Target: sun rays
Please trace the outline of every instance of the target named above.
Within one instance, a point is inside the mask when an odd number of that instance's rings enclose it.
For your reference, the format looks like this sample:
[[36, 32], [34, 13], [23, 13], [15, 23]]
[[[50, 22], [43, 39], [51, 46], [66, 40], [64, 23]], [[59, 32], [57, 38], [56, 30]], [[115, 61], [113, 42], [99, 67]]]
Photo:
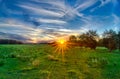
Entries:
[[63, 61], [64, 59], [64, 57], [66, 52], [69, 48], [69, 44], [67, 40], [65, 39], [58, 39], [60, 40], [56, 40], [52, 45], [53, 45], [55, 49], [54, 52], [56, 56], [56, 57], [61, 56]]

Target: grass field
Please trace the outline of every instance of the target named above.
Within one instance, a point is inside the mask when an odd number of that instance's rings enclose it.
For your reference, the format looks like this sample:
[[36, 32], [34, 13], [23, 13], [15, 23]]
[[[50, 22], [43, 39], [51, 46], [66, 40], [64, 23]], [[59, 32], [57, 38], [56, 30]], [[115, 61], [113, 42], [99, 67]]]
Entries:
[[102, 47], [98, 47], [96, 50], [92, 50], [87, 48], [81, 48], [77, 47], [69, 49], [69, 50], [64, 53], [64, 60], [60, 53], [59, 54], [54, 52], [54, 48], [48, 45], [0, 45], [0, 79], [120, 79], [120, 55], [119, 51], [108, 52], [108, 50]]

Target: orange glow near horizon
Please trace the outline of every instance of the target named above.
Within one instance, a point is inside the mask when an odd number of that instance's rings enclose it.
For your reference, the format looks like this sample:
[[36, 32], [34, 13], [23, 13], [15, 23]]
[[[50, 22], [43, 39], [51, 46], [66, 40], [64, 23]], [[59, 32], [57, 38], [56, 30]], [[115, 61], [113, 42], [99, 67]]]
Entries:
[[54, 45], [55, 49], [55, 53], [57, 53], [57, 56], [61, 55], [62, 57], [63, 62], [64, 61], [64, 57], [66, 50], [70, 49], [69, 48], [68, 43], [65, 39], [60, 39], [58, 40], [54, 43], [55, 47]]
[[31, 38], [33, 39], [29, 42], [36, 43], [38, 42], [37, 38]]
[[57, 41], [59, 44], [65, 44], [67, 42], [63, 39], [61, 39]]

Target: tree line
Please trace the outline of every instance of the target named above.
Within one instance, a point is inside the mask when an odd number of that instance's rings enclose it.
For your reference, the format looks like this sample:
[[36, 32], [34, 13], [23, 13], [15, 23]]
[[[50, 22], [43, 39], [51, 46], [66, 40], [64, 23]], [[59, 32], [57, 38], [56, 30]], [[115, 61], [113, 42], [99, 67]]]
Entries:
[[116, 50], [116, 49], [120, 49], [120, 31], [117, 32], [111, 29], [109, 30], [105, 30], [101, 36], [100, 38], [100, 36], [97, 32], [96, 30], [90, 30], [85, 33], [78, 35], [79, 36], [71, 35], [69, 38], [69, 42], [71, 42], [71, 46], [77, 46], [84, 47], [88, 47], [92, 49], [96, 49], [97, 46], [105, 47], [109, 49], [109, 51]]
[[23, 42], [17, 40], [7, 39], [0, 39], [0, 44], [23, 44]]

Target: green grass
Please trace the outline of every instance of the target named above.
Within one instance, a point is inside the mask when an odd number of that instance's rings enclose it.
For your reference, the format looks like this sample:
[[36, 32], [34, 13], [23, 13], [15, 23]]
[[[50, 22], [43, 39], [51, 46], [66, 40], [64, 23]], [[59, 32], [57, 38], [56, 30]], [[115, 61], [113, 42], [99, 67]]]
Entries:
[[54, 52], [54, 48], [50, 46], [46, 45], [0, 45], [0, 79], [120, 79], [120, 55], [119, 51], [108, 52], [108, 50], [102, 47], [98, 47], [96, 50], [92, 50], [87, 48], [80, 48], [78, 47], [72, 48], [69, 50], [65, 52], [64, 60], [63, 62], [63, 57], [57, 53]]

